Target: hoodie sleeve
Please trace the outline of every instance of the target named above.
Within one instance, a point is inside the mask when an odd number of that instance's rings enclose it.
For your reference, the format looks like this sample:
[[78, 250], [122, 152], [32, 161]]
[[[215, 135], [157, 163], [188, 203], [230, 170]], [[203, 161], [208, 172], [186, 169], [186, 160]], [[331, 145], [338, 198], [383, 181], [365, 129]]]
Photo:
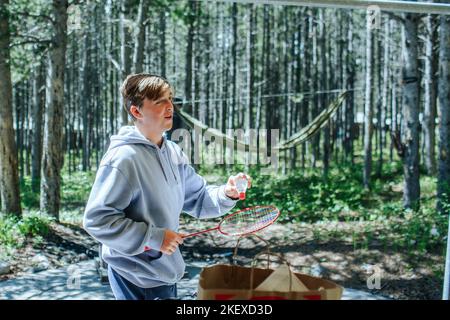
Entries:
[[192, 166], [186, 164], [184, 165], [185, 181], [185, 198], [183, 211], [194, 217], [201, 219], [206, 218], [218, 217], [224, 215], [234, 207], [237, 201], [231, 199], [226, 196], [224, 190], [226, 185], [216, 186], [208, 186], [204, 178], [196, 173]]
[[138, 222], [126, 217], [124, 210], [128, 207], [133, 198], [133, 192], [130, 184], [122, 172], [117, 168], [108, 165], [104, 165], [99, 169], [87, 203], [84, 215], [83, 224], [84, 229], [94, 238], [101, 243], [125, 255], [131, 256], [139, 254], [147, 250], [147, 247], [158, 250], [160, 249], [164, 236], [164, 229], [150, 226], [144, 222]]

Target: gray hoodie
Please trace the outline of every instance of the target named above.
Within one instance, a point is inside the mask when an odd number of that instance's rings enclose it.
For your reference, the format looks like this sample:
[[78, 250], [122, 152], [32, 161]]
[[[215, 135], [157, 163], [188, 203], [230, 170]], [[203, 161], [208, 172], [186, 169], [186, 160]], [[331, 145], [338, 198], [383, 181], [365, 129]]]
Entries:
[[121, 127], [118, 135], [111, 136], [111, 143], [100, 164], [85, 211], [83, 225], [86, 231], [102, 244], [102, 257], [114, 270], [126, 279], [138, 286], [144, 288], [173, 284], [180, 280], [184, 273], [185, 265], [179, 249], [171, 255], [163, 254], [159, 251], [163, 241], [165, 229], [178, 230], [180, 213], [184, 212], [197, 218], [209, 218], [223, 215], [233, 208], [236, 202], [225, 195], [224, 186], [208, 186], [203, 178], [197, 174], [189, 164], [187, 158], [178, 145], [164, 138], [161, 148], [148, 140], [133, 126]]

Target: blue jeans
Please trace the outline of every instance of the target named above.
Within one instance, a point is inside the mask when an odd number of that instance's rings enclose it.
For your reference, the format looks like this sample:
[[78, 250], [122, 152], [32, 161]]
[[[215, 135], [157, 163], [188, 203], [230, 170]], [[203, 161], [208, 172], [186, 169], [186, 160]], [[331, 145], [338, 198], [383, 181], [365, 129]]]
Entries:
[[160, 286], [152, 288], [142, 288], [135, 285], [121, 276], [108, 265], [108, 277], [110, 285], [114, 295], [117, 300], [156, 300], [171, 299], [175, 299], [177, 295], [177, 291], [176, 284], [172, 285], [164, 286]]

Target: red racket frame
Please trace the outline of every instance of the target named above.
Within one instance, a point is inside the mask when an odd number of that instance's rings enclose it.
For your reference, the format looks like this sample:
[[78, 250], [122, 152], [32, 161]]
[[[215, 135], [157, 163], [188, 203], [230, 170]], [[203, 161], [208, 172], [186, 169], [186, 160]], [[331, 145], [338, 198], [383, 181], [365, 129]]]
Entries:
[[270, 205], [268, 206], [255, 206], [248, 208], [243, 209], [236, 212], [228, 215], [222, 219], [219, 223], [217, 227], [212, 228], [197, 232], [193, 233], [183, 236], [183, 238], [191, 237], [194, 236], [216, 230], [225, 235], [229, 236], [230, 234], [226, 232], [223, 232], [220, 227], [221, 227], [222, 223], [233, 216], [245, 211], [248, 211], [253, 209], [264, 208], [273, 208], [277, 213], [276, 217], [268, 224], [256, 230], [250, 232], [246, 232], [239, 235], [242, 235], [249, 234], [257, 232], [269, 226], [275, 222], [278, 218], [280, 216], [280, 212], [279, 209], [274, 206]]

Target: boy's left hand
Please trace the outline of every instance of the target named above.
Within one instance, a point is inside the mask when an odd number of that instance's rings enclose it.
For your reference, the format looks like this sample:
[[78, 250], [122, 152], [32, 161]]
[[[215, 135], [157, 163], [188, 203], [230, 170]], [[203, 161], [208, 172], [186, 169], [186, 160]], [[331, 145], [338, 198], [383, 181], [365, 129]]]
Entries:
[[237, 178], [242, 177], [246, 178], [248, 182], [248, 188], [251, 188], [251, 178], [250, 176], [246, 174], [241, 172], [236, 175], [232, 176], [229, 177], [227, 183], [225, 187], [225, 194], [230, 198], [237, 200], [239, 197], [239, 192], [237, 191], [235, 182]]

